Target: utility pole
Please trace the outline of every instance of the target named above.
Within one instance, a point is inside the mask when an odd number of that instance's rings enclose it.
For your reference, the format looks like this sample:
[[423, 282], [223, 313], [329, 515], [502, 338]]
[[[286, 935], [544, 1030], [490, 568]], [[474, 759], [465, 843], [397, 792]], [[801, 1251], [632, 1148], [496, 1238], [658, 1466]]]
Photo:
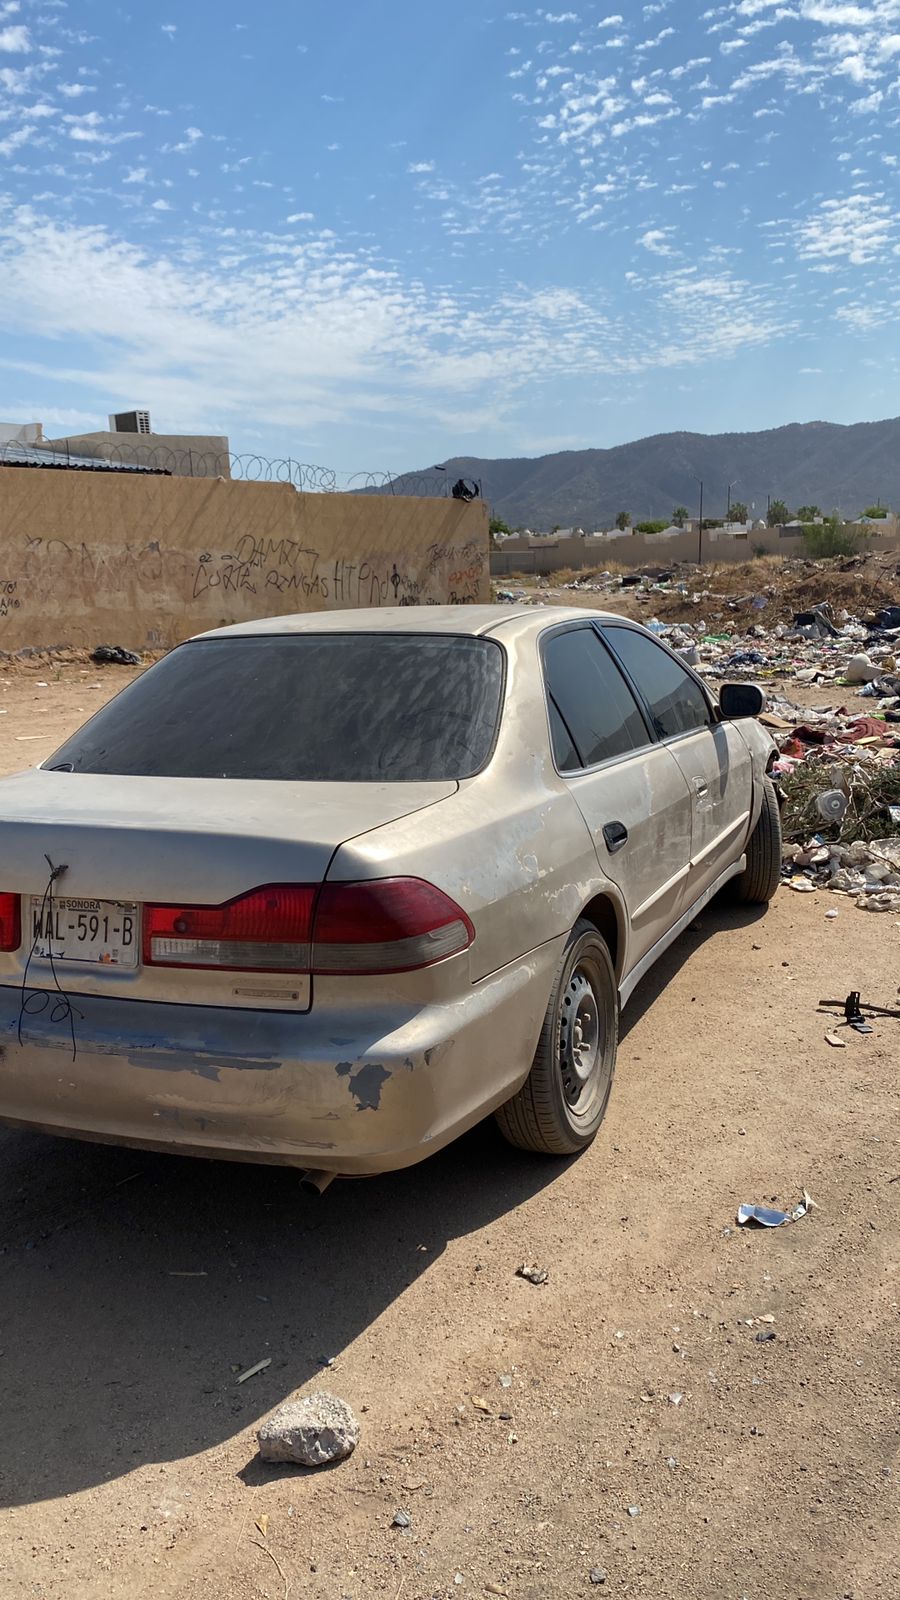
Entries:
[[698, 555], [697, 559], [698, 565], [702, 564], [702, 543], [703, 521], [703, 479], [698, 479], [700, 492], [699, 501], [698, 551]]

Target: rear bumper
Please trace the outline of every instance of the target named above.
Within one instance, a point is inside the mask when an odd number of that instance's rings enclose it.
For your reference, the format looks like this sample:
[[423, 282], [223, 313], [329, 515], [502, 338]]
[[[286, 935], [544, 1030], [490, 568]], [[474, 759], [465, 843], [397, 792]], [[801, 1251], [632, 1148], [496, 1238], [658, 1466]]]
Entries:
[[154, 1003], [93, 996], [72, 996], [76, 1049], [73, 1060], [70, 1021], [53, 997], [41, 1014], [23, 1016], [19, 1043], [20, 991], [0, 986], [0, 1123], [59, 1134], [187, 1154], [309, 1167], [350, 1174], [373, 1174], [413, 1164], [462, 1133], [515, 1093], [527, 1074], [559, 958], [560, 941], [555, 940], [450, 999], [413, 1009], [399, 1004], [366, 1010], [322, 1008], [305, 1015]]

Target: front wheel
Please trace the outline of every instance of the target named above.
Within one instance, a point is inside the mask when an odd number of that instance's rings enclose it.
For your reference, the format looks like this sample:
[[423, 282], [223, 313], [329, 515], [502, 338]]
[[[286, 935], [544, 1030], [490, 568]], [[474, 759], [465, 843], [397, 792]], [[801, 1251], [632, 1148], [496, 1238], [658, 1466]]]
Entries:
[[592, 1142], [604, 1117], [612, 1085], [618, 1037], [618, 1002], [616, 980], [607, 945], [592, 924], [580, 919], [567, 940], [543, 1024], [531, 1071], [521, 1090], [494, 1114], [504, 1138], [517, 1147], [544, 1154], [566, 1156], [580, 1152]]
[[782, 856], [782, 825], [777, 793], [771, 780], [767, 775], [764, 779], [763, 801], [759, 819], [747, 845], [746, 856], [747, 865], [743, 873], [734, 880], [734, 893], [737, 901], [748, 904], [765, 904], [771, 900], [781, 880]]

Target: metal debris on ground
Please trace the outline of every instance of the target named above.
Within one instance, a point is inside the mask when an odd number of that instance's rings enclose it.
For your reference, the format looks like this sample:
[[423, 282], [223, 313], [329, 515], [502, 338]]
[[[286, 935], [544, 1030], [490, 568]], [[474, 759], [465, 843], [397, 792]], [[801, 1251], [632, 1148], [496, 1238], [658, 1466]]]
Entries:
[[802, 1202], [789, 1212], [762, 1205], [752, 1205], [742, 1204], [737, 1211], [737, 1221], [740, 1226], [752, 1224], [768, 1228], [780, 1226], [801, 1219], [816, 1204], [804, 1188]]
[[550, 1277], [548, 1269], [524, 1263], [516, 1271], [516, 1276], [524, 1279], [535, 1285], [544, 1285]]
[[408, 1513], [400, 1507], [395, 1512], [392, 1519], [392, 1526], [401, 1529], [408, 1529], [411, 1525], [411, 1519]]
[[[820, 1000], [819, 1005], [820, 1010], [827, 1011], [833, 1009], [842, 1010], [844, 1015], [843, 1024], [861, 1034], [870, 1034], [874, 1031], [864, 1012], [863, 1007], [874, 1017], [900, 1019], [900, 1008], [879, 1006], [870, 1002], [862, 1002], [860, 991], [851, 991], [845, 1000]], [[843, 1041], [838, 1034], [831, 1032], [824, 1035], [829, 1043], [842, 1045]]]

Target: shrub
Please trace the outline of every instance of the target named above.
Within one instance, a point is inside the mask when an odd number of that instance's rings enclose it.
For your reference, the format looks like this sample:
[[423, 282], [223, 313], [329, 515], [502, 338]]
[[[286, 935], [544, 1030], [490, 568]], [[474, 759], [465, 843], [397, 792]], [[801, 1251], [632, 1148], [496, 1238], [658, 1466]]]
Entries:
[[803, 539], [806, 552], [811, 556], [818, 559], [839, 556], [847, 556], [856, 554], [862, 549], [866, 541], [867, 535], [860, 527], [852, 524], [843, 524], [836, 516], [832, 516], [820, 525], [804, 525], [803, 530]]

